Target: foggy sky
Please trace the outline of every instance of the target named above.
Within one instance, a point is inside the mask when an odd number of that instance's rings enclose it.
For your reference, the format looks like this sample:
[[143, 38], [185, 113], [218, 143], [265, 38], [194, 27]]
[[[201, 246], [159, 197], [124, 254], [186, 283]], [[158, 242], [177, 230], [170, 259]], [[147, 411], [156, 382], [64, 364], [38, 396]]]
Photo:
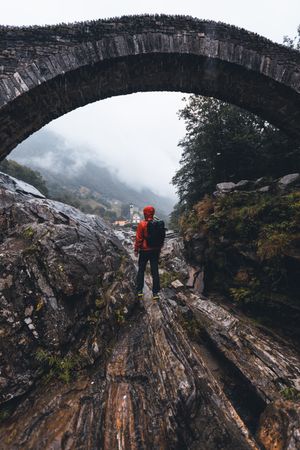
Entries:
[[[181, 100], [183, 93], [141, 93], [107, 99], [78, 109], [52, 122], [47, 127], [63, 136], [72, 146], [87, 149], [90, 155], [96, 154], [109, 165], [117, 169], [120, 177], [131, 184], [140, 187], [144, 185], [164, 195], [174, 195], [174, 189], [169, 183], [177, 168], [180, 157], [180, 150], [177, 146], [179, 139], [184, 136], [184, 125], [178, 118], [176, 113], [183, 105]], [[87, 0], [83, 1], [71, 0], [26, 0], [17, 0], [1, 5], [0, 23], [13, 25], [52, 24], [63, 22], [71, 22], [119, 16], [127, 14], [163, 13], [168, 14], [183, 14], [205, 19], [220, 21], [248, 29], [281, 44], [284, 35], [295, 36], [297, 28], [300, 23], [300, 0], [275, 1], [271, 0], [254, 0], [250, 1], [224, 0], [206, 2], [197, 0], [150, 1], [124, 0]]]

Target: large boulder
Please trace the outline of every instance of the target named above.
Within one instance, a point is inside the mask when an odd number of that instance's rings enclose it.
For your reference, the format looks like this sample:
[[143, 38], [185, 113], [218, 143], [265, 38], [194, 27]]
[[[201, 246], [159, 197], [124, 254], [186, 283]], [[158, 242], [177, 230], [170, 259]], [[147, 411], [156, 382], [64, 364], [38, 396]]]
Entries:
[[91, 363], [102, 353], [112, 335], [113, 328], [118, 326], [121, 318], [127, 315], [134, 302], [134, 279], [135, 269], [120, 242], [105, 223], [98, 216], [86, 215], [72, 207], [43, 198], [35, 188], [17, 181], [6, 175], [0, 174], [0, 338], [0, 402], [6, 402], [25, 393], [42, 374], [45, 369], [52, 369], [55, 361], [59, 371], [59, 365], [63, 366], [71, 361], [81, 366]]
[[300, 183], [300, 175], [299, 173], [295, 173], [293, 174], [289, 174], [284, 176], [278, 180], [278, 186], [283, 189], [293, 185], [296, 184]]
[[222, 192], [229, 192], [235, 189], [235, 183], [231, 182], [221, 182], [223, 183], [219, 183], [216, 185], [217, 191]]
[[241, 190], [241, 191], [253, 189], [254, 185], [254, 182], [249, 180], [242, 180], [235, 184], [235, 190]]
[[20, 193], [27, 195], [32, 196], [39, 198], [45, 198], [45, 196], [33, 186], [21, 180], [19, 180], [15, 178], [4, 173], [0, 172], [1, 186], [13, 192]]

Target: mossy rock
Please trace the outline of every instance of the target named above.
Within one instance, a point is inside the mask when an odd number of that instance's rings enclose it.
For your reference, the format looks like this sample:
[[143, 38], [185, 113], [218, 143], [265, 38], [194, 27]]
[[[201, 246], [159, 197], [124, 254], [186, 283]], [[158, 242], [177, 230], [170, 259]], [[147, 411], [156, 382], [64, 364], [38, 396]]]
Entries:
[[[295, 317], [299, 317], [300, 304], [297, 283], [300, 273], [300, 191], [286, 193], [278, 192], [274, 194], [254, 191], [255, 192], [233, 192], [221, 198], [205, 198], [195, 206], [193, 210], [181, 220], [183, 235], [188, 234], [188, 238], [185, 242], [188, 258], [201, 261], [204, 266], [206, 292], [215, 291], [225, 295], [245, 312], [258, 317], [266, 318], [269, 323], [273, 321], [275, 327], [279, 327], [288, 334], [292, 330]], [[204, 243], [202, 255], [197, 254], [202, 250], [193, 239], [192, 229], [195, 236], [201, 235]], [[280, 317], [284, 318], [280, 325]]]

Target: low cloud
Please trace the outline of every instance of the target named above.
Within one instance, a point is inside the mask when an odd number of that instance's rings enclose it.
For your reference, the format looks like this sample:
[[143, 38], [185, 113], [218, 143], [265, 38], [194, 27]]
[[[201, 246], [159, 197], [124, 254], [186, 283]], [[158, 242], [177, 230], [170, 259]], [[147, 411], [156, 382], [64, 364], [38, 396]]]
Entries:
[[178, 146], [179, 140], [184, 136], [185, 130], [184, 123], [178, 119], [177, 111], [183, 106], [181, 93], [145, 93], [111, 98], [76, 110], [51, 123], [46, 128], [63, 136], [67, 147], [72, 149], [72, 157], [77, 161], [78, 167], [85, 162], [92, 160], [106, 166], [111, 170], [117, 173], [121, 180], [138, 189], [149, 188], [158, 194], [175, 197], [175, 188], [170, 184], [171, 180], [179, 166], [179, 161], [181, 152]]

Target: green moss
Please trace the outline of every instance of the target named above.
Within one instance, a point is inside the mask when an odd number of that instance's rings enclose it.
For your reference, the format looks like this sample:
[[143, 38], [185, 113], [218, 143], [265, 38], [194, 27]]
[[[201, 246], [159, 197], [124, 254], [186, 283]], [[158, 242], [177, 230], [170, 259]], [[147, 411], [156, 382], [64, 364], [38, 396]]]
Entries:
[[10, 409], [3, 407], [0, 411], [0, 424], [6, 420], [11, 416], [11, 412]]
[[174, 271], [167, 271], [160, 274], [160, 284], [162, 288], [165, 288], [170, 287], [171, 283], [176, 280], [179, 279], [177, 280], [183, 281], [182, 278], [182, 274]]
[[32, 227], [27, 227], [24, 231], [23, 229], [22, 235], [24, 239], [28, 240], [32, 240], [33, 237], [35, 233]]
[[101, 314], [99, 310], [95, 310], [97, 311], [93, 311], [87, 318], [87, 322], [88, 322], [93, 325], [97, 325], [99, 322], [99, 321]]
[[53, 379], [58, 379], [66, 383], [70, 382], [75, 371], [81, 367], [81, 358], [77, 355], [67, 355], [63, 357], [46, 351], [42, 349], [37, 350], [35, 357], [37, 361], [41, 364], [45, 372], [44, 380], [46, 383]]
[[242, 302], [247, 303], [251, 298], [251, 293], [252, 295], [251, 289], [247, 288], [230, 288], [229, 291], [234, 301], [238, 302]]
[[105, 306], [106, 302], [105, 299], [101, 298], [97, 298], [95, 301], [95, 305], [97, 309], [101, 309]]
[[265, 260], [284, 256], [292, 245], [295, 240], [300, 239], [300, 231], [297, 227], [296, 223], [292, 220], [288, 222], [286, 221], [278, 222], [280, 223], [269, 224], [262, 226], [257, 243], [257, 255], [263, 260]]
[[296, 389], [292, 387], [284, 387], [280, 392], [280, 393], [285, 400], [300, 400], [300, 392]]
[[114, 315], [115, 319], [118, 324], [123, 324], [125, 321], [125, 317], [124, 308], [120, 307], [114, 311]]
[[180, 226], [180, 230], [183, 235], [187, 232], [197, 232], [199, 228], [199, 218], [195, 210], [192, 210], [191, 212], [184, 214], [180, 219], [180, 223], [179, 221]]
[[59, 272], [64, 273], [65, 271], [64, 266], [60, 263], [59, 265], [58, 263], [58, 267], [57, 265]]
[[226, 234], [231, 234], [241, 238], [245, 238], [256, 239], [258, 234], [263, 226], [268, 224], [272, 226], [275, 222], [278, 227], [284, 228], [287, 227], [291, 232], [296, 223], [296, 213], [300, 212], [298, 195], [293, 196], [289, 195], [284, 196], [268, 194], [256, 193], [234, 193], [216, 201], [215, 211], [210, 217], [208, 221], [208, 227], [209, 231], [213, 232], [222, 230]]
[[160, 276], [160, 284], [162, 288], [166, 288], [170, 285], [173, 280], [174, 282], [174, 280], [170, 272], [163, 272]]
[[45, 301], [41, 298], [38, 299], [35, 309], [37, 313], [39, 311], [45, 306], [44, 302]]
[[179, 323], [185, 331], [191, 340], [195, 341], [199, 341], [204, 332], [204, 328], [194, 316], [190, 316], [180, 315], [178, 317], [178, 321]]

